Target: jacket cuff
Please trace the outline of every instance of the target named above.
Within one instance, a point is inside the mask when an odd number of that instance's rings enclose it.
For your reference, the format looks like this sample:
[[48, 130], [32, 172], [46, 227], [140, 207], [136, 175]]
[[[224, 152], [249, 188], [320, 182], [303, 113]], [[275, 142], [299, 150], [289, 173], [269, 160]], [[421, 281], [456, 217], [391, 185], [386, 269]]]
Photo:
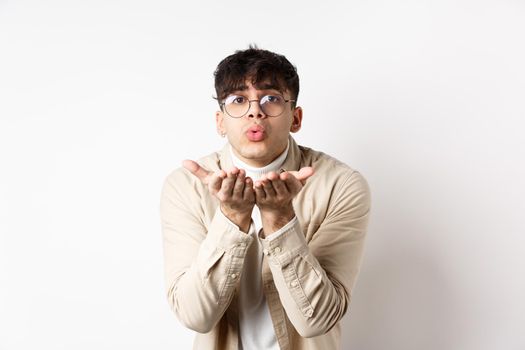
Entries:
[[263, 252], [268, 258], [270, 263], [284, 267], [290, 263], [295, 256], [302, 255], [308, 250], [308, 247], [297, 217], [296, 217], [282, 228], [264, 239], [260, 238], [263, 248]]
[[244, 256], [248, 247], [253, 240], [252, 236], [241, 231], [238, 226], [234, 224], [221, 212], [220, 208], [217, 208], [215, 215], [211, 222], [209, 227], [207, 240], [211, 241], [210, 243], [226, 252], [234, 252], [235, 255]]

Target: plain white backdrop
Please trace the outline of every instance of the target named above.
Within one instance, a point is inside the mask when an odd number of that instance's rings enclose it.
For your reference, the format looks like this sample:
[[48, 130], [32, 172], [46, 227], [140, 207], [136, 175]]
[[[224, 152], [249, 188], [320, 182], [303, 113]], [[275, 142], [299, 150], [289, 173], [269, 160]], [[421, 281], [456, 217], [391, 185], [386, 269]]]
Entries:
[[331, 154], [364, 173], [372, 189], [373, 207], [364, 262], [349, 312], [344, 318], [343, 349], [362, 350], [525, 350], [525, 141], [523, 135], [525, 128], [525, 4], [520, 0], [442, 1], [323, 1], [317, 2], [151, 1], [44, 1], [0, 1], [0, 350], [36, 349], [190, 349], [194, 333], [183, 328], [170, 311], [164, 293], [159, 204], [162, 180], [186, 158], [197, 158], [218, 149], [224, 141], [214, 131], [213, 70], [222, 58], [253, 43], [286, 55], [298, 68], [301, 79], [300, 105], [304, 108], [303, 128], [296, 136], [298, 142]]

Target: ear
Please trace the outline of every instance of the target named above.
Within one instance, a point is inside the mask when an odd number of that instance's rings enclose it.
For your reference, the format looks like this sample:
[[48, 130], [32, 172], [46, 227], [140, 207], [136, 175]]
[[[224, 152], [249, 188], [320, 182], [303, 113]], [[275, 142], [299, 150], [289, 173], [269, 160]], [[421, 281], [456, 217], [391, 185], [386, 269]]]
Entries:
[[224, 115], [222, 111], [216, 111], [215, 116], [216, 121], [216, 125], [217, 131], [220, 136], [223, 136], [226, 132], [226, 131], [223, 124], [224, 124]]
[[302, 115], [302, 111], [303, 112], [301, 107], [295, 107], [293, 113], [292, 118], [292, 123], [290, 127], [290, 132], [295, 133], [299, 131], [301, 127], [303, 113]]

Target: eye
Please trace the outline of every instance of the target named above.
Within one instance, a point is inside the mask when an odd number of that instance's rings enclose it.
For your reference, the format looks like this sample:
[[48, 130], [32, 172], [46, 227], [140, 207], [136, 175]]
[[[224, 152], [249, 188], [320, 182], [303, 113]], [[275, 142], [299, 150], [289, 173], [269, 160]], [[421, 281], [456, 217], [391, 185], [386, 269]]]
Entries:
[[246, 102], [246, 98], [242, 96], [236, 95], [232, 95], [227, 97], [224, 103], [227, 104], [242, 104]]
[[266, 103], [279, 104], [283, 102], [283, 98], [281, 96], [277, 95], [265, 95], [261, 100], [261, 104]]

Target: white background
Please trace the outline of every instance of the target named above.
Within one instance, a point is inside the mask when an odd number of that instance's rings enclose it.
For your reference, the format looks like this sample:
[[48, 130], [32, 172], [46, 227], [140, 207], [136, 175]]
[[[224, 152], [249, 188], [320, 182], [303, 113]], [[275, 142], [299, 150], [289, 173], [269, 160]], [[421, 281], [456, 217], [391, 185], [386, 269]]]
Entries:
[[283, 2], [183, 1], [4, 1], [0, 3], [0, 349], [190, 349], [194, 333], [183, 328], [169, 309], [164, 293], [160, 224], [158, 210], [161, 185], [165, 177], [186, 158], [197, 158], [220, 148], [224, 140], [215, 134], [213, 72], [219, 60], [250, 43], [285, 54], [297, 67], [302, 81], [299, 103], [304, 109], [303, 129], [295, 136], [298, 142], [329, 153], [361, 171], [369, 181], [374, 198], [365, 258], [351, 308], [343, 323], [343, 349], [362, 350], [460, 350], [525, 349], [525, 139], [525, 4], [520, 0], [442, 1], [355, 1]]

